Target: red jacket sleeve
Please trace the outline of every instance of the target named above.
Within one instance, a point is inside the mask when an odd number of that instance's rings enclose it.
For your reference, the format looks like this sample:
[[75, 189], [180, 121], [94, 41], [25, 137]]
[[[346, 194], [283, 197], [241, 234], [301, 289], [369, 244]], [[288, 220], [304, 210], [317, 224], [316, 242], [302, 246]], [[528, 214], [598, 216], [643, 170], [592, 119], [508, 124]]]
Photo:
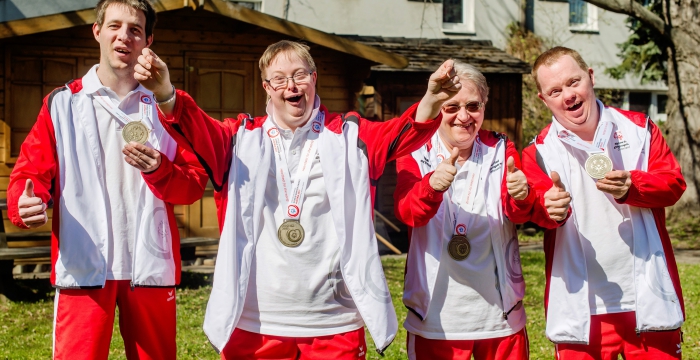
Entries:
[[522, 165], [517, 150], [512, 142], [507, 139], [506, 142], [505, 163], [502, 165], [506, 167], [503, 177], [501, 193], [502, 203], [506, 217], [513, 223], [522, 223], [530, 221], [532, 209], [536, 199], [535, 192], [530, 187], [527, 197], [522, 200], [516, 200], [508, 193], [507, 184], [507, 161], [509, 157], [513, 157], [515, 166], [518, 169], [522, 169]]
[[18, 201], [24, 191], [26, 180], [30, 178], [33, 182], [35, 195], [41, 198], [44, 203], [48, 203], [51, 198], [51, 191], [58, 167], [55, 134], [47, 103], [48, 95], [44, 101], [36, 122], [21, 147], [20, 154], [10, 176], [7, 194], [8, 216], [12, 223], [21, 228], [28, 229], [19, 216]]
[[370, 178], [377, 180], [383, 172], [386, 163], [416, 151], [430, 139], [441, 123], [442, 115], [426, 122], [416, 122], [415, 117], [418, 104], [414, 104], [402, 116], [383, 122], [374, 122], [364, 119], [360, 119], [359, 138], [366, 145], [370, 171]]
[[[564, 224], [566, 220], [559, 222], [551, 219], [544, 205], [544, 194], [554, 185], [548, 174], [543, 171], [537, 162], [536, 145], [532, 144], [523, 150], [522, 166], [530, 186], [530, 191], [534, 191], [535, 198], [532, 210], [532, 215], [530, 221], [546, 229], [554, 229]], [[571, 207], [569, 207], [567, 218], [571, 215]]]
[[396, 162], [397, 174], [397, 183], [394, 195], [394, 208], [396, 217], [405, 224], [410, 227], [417, 227], [424, 226], [434, 217], [442, 202], [444, 192], [435, 191], [430, 185], [429, 180], [433, 172], [431, 172], [422, 177], [418, 165], [413, 157], [409, 154], [398, 158]]
[[679, 200], [686, 188], [686, 184], [681, 172], [681, 168], [668, 147], [658, 127], [650, 120], [649, 125], [650, 137], [650, 151], [648, 163], [648, 171], [630, 170], [632, 184], [626, 196], [616, 202], [633, 206], [647, 208], [660, 208], [674, 205]]
[[177, 90], [177, 96], [176, 103], [171, 116], [166, 116], [159, 110], [159, 117], [161, 122], [170, 135], [175, 139], [179, 146], [196, 155], [201, 164], [208, 175], [217, 191], [223, 187], [228, 174], [233, 152], [232, 146], [234, 137], [241, 123], [236, 119], [227, 119], [220, 121], [212, 118], [197, 106], [194, 100], [185, 91]]
[[162, 161], [158, 169], [150, 173], [141, 173], [144, 180], [156, 197], [168, 203], [182, 205], [189, 205], [200, 199], [203, 195], [208, 178], [206, 173], [194, 154], [178, 146], [176, 156], [172, 162], [165, 156], [161, 156]]

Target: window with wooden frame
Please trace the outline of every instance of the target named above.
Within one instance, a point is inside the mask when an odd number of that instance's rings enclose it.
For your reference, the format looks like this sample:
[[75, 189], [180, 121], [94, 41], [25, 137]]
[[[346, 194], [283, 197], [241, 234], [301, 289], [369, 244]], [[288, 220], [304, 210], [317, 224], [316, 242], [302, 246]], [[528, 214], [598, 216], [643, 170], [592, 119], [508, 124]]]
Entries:
[[475, 18], [474, 14], [475, 4], [475, 0], [443, 0], [443, 18], [442, 29], [444, 33], [463, 34], [475, 34]]
[[571, 31], [578, 32], [598, 32], [597, 7], [583, 0], [569, 0], [569, 27]]

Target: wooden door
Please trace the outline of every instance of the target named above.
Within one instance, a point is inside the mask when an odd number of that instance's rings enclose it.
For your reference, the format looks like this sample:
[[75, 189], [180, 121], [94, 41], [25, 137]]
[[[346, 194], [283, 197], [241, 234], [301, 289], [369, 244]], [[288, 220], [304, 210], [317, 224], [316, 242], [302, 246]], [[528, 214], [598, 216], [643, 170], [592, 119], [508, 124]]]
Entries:
[[[186, 58], [187, 80], [186, 89], [199, 106], [210, 116], [216, 119], [234, 118], [240, 113], [254, 113], [253, 104], [256, 76], [254, 61], [249, 61], [225, 59], [221, 56], [191, 55]], [[213, 188], [211, 180], [207, 185], [203, 198], [195, 203], [189, 206], [188, 237], [206, 237], [219, 238], [219, 230], [213, 193]]]

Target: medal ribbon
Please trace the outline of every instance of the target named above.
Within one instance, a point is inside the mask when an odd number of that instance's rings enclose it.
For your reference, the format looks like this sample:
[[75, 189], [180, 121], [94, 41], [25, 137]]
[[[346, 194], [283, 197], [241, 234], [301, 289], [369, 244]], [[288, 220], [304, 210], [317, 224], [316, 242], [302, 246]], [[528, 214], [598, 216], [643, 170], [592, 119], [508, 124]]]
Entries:
[[[473, 144], [472, 153], [468, 160], [460, 168], [455, 176], [455, 180], [463, 172], [467, 172], [467, 179], [462, 183], [466, 185], [455, 191], [451, 185], [448, 191], [450, 200], [447, 204], [449, 213], [452, 215], [453, 229], [454, 234], [461, 235], [466, 235], [468, 214], [471, 214], [474, 208], [475, 199], [479, 186], [481, 169], [483, 164], [483, 156], [478, 137]], [[434, 149], [436, 153], [434, 158], [441, 161], [449, 157], [449, 155], [437, 133]], [[465, 211], [460, 212], [459, 208], [464, 208]]]
[[582, 140], [579, 136], [568, 130], [560, 130], [557, 134], [559, 140], [573, 147], [586, 151], [589, 155], [599, 153], [604, 153], [614, 126], [613, 122], [609, 120], [605, 121], [601, 119], [595, 133], [594, 139], [592, 145]]
[[285, 219], [290, 220], [299, 220], [311, 166], [318, 149], [318, 138], [323, 126], [324, 114], [319, 111], [311, 126], [301, 154], [301, 156], [294, 179], [291, 179], [286, 153], [279, 129], [270, 118], [263, 125], [266, 134], [272, 142], [275, 157], [277, 186], [284, 196], [286, 212]]
[[[106, 110], [120, 122], [121, 122], [123, 126], [132, 121], [139, 121], [142, 119], [147, 119], [151, 120], [153, 101], [151, 97], [147, 95], [141, 95], [139, 99], [139, 105], [140, 119], [138, 120], [133, 120], [126, 114], [115, 104], [113, 99], [108, 96], [104, 93], [104, 89], [99, 89], [94, 97], [102, 107]], [[149, 103], [144, 102], [144, 97], [148, 99]]]

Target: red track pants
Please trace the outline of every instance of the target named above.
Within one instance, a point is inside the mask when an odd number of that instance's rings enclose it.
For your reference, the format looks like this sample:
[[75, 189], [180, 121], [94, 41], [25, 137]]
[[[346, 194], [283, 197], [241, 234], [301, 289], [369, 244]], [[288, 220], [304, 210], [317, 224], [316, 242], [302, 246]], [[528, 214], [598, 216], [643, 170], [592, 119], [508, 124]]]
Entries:
[[517, 360], [528, 359], [529, 348], [526, 330], [524, 329], [515, 334], [503, 337], [477, 340], [441, 340], [427, 339], [408, 332], [407, 347], [408, 356], [409, 360], [467, 360], [471, 359], [473, 354], [475, 360]]
[[681, 359], [681, 338], [680, 329], [673, 331], [651, 332], [644, 332], [637, 335], [635, 330], [636, 326], [635, 312], [617, 313], [591, 316], [590, 345], [570, 344], [557, 344], [556, 349], [556, 359], [562, 360], [618, 359], [619, 355], [628, 360], [654, 360]]
[[176, 358], [176, 304], [174, 288], [130, 288], [130, 280], [114, 280], [107, 281], [104, 288], [87, 290], [71, 289], [60, 289], [56, 291], [54, 326], [54, 359], [107, 359], [112, 335], [116, 306], [119, 306], [119, 320], [120, 330], [125, 346], [127, 359], [147, 359], [168, 360]]
[[317, 337], [285, 337], [253, 333], [236, 328], [231, 336], [229, 341], [221, 353], [221, 360], [260, 360], [264, 359], [287, 360], [358, 360], [365, 359], [366, 348], [364, 328], [340, 334]]

